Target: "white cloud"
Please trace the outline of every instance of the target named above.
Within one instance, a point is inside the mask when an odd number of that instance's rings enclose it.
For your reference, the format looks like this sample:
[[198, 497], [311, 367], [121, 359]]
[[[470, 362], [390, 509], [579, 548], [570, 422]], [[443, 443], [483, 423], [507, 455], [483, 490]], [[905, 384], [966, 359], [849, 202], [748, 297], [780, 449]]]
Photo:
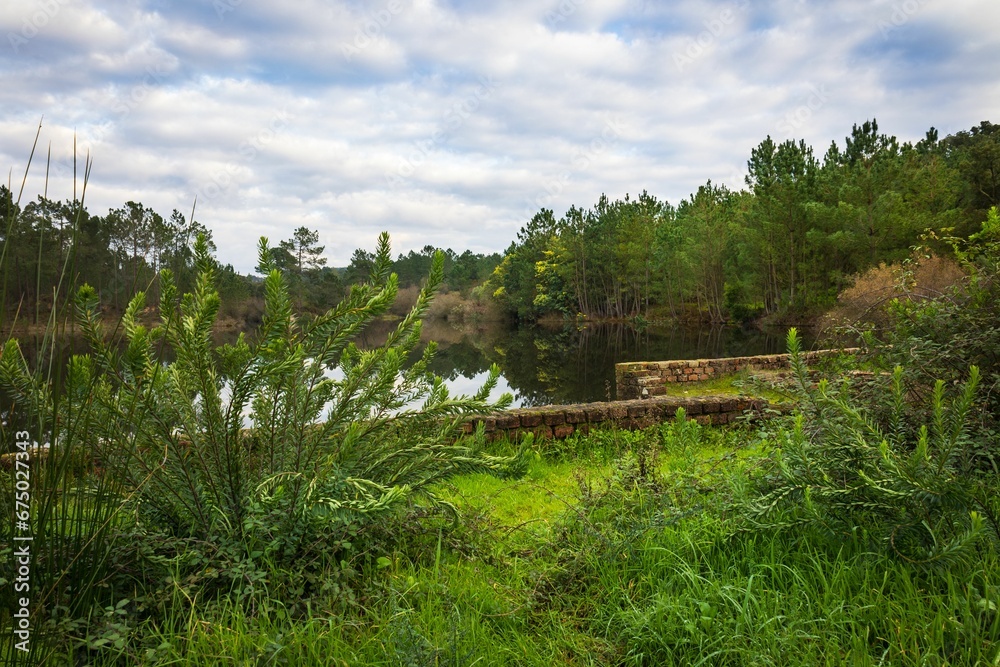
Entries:
[[[212, 3], [78, 0], [12, 1], [0, 8], [0, 158], [12, 181], [20, 178], [39, 119], [44, 115], [43, 146], [51, 141], [58, 172], [49, 183], [49, 196], [71, 197], [72, 134], [96, 159], [87, 202], [95, 214], [135, 198], [167, 215], [175, 207], [186, 213], [198, 195], [198, 218], [214, 230], [221, 258], [245, 272], [254, 266], [256, 237], [265, 233], [276, 243], [302, 224], [319, 230], [332, 264], [345, 265], [355, 247], [371, 247], [379, 230], [389, 229], [398, 253], [429, 244], [481, 251], [503, 250], [537, 207], [591, 206], [602, 192], [615, 198], [644, 189], [676, 203], [709, 179], [738, 187], [750, 150], [765, 137], [806, 139], [821, 156], [832, 139], [841, 142], [853, 124], [877, 116], [883, 129], [905, 140], [918, 140], [931, 124], [948, 133], [977, 124], [1000, 106], [995, 64], [1000, 56], [1000, 36], [985, 28], [1000, 19], [1000, 6], [967, 0], [944, 4], [930, 0], [785, 2], [764, 7], [745, 1], [660, 3], [631, 0], [561, 0], [540, 4], [387, 0], [370, 3], [310, 0], [289, 6], [258, 0], [223, 0], [221, 13]], [[36, 169], [28, 185], [37, 195], [44, 186], [44, 170]]]

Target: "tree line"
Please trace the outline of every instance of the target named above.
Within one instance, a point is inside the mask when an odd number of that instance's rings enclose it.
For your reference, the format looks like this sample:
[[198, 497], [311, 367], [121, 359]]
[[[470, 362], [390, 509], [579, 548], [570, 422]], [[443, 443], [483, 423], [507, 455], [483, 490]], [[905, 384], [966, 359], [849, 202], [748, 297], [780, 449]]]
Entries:
[[[676, 206], [645, 192], [613, 201], [603, 195], [591, 209], [572, 207], [558, 220], [550, 209], [542, 209], [523, 226], [489, 281], [490, 291], [511, 315], [523, 321], [554, 315], [622, 319], [641, 317], [693, 317], [718, 322], [768, 316], [793, 319], [829, 308], [854, 275], [878, 264], [905, 261], [914, 246], [947, 236], [963, 238], [976, 231], [1000, 195], [1000, 126], [987, 122], [941, 139], [933, 127], [916, 145], [880, 132], [875, 119], [854, 127], [842, 146], [833, 141], [821, 159], [804, 141], [764, 139], [750, 154], [744, 189], [736, 190], [709, 181]], [[947, 252], [947, 245], [939, 242], [937, 250]]]
[[[21, 207], [6, 186], [0, 186], [0, 219], [2, 311], [6, 321], [16, 315], [20, 321], [31, 321], [47, 314], [52, 307], [66, 306], [65, 297], [84, 284], [93, 286], [105, 307], [119, 314], [138, 291], [145, 291], [154, 303], [159, 297], [161, 269], [169, 269], [180, 290], [193, 290], [196, 272], [193, 247], [198, 234], [206, 235], [211, 253], [217, 252], [210, 228], [175, 209], [166, 217], [139, 202], [130, 201], [104, 215], [91, 214], [79, 200], [55, 201], [42, 196]], [[317, 312], [342, 299], [351, 286], [368, 280], [376, 255], [363, 249], [356, 250], [347, 268], [328, 267], [318, 231], [300, 227], [270, 250], [273, 262], [286, 277], [299, 307]], [[217, 263], [215, 275], [225, 315], [253, 319], [263, 301], [262, 279], [254, 275], [240, 275], [232, 265]], [[500, 254], [487, 255], [444, 250], [446, 289], [464, 290], [488, 277], [500, 260]], [[427, 277], [436, 248], [425, 246], [421, 251], [398, 255], [392, 266], [402, 287], [418, 285]], [[61, 304], [53, 295], [64, 295]]]
[[[502, 255], [445, 250], [445, 289], [465, 290], [480, 283], [515, 320], [583, 316], [608, 320], [686, 318], [721, 322], [766, 316], [793, 319], [829, 308], [853, 276], [875, 265], [906, 260], [915, 245], [941, 237], [966, 237], [978, 229], [989, 208], [1000, 203], [1000, 126], [987, 122], [941, 139], [934, 127], [915, 145], [882, 133], [874, 119], [854, 126], [842, 145], [832, 142], [821, 159], [804, 141], [764, 139], [750, 154], [744, 189], [734, 190], [710, 180], [676, 206], [647, 192], [613, 201], [603, 194], [589, 210], [572, 206], [560, 219], [548, 208], [535, 213]], [[102, 303], [119, 312], [140, 289], [157, 299], [159, 270], [169, 268], [181, 290], [194, 288], [193, 240], [200, 233], [212, 238], [208, 227], [176, 210], [166, 217], [133, 200], [100, 216], [89, 213], [79, 200], [55, 201], [42, 196], [22, 207], [7, 188], [0, 185], [3, 314], [39, 315], [54, 305], [52, 294], [72, 294], [84, 282], [96, 288]], [[346, 268], [328, 267], [317, 230], [300, 227], [271, 250], [300, 307], [317, 312], [369, 277], [375, 254], [359, 247]], [[217, 266], [216, 274], [225, 314], [252, 320], [263, 299], [260, 277], [239, 275], [231, 265]], [[399, 254], [393, 263], [401, 287], [416, 285], [428, 274], [435, 247]]]
[[[0, 185], [0, 240], [3, 244], [2, 285], [5, 309], [31, 313], [54, 306], [53, 293], [72, 294], [76, 286], [86, 283], [95, 287], [105, 303], [120, 311], [138, 290], [151, 290], [154, 296], [158, 294], [158, 272], [168, 268], [185, 290], [193, 285], [193, 241], [200, 232], [211, 239], [211, 231], [175, 210], [167, 218], [140, 203], [130, 201], [103, 216], [90, 214], [79, 200], [54, 201], [42, 196], [22, 207], [14, 200], [9, 188]], [[230, 267], [224, 267], [229, 275], [221, 278], [223, 284], [236, 273]]]

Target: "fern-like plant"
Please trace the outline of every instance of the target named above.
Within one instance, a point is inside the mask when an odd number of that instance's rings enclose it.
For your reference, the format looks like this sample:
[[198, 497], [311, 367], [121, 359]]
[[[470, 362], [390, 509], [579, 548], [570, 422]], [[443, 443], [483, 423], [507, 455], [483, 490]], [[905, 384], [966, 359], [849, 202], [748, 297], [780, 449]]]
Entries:
[[[259, 572], [302, 567], [302, 562], [336, 563], [352, 537], [370, 521], [401, 511], [413, 502], [434, 503], [433, 485], [461, 472], [516, 474], [524, 468], [519, 457], [492, 457], [479, 450], [476, 438], [460, 438], [463, 417], [507, 407], [510, 395], [488, 401], [500, 374], [496, 366], [475, 396], [452, 397], [441, 379], [427, 370], [435, 349], [431, 343], [415, 363], [407, 364], [419, 342], [421, 321], [443, 276], [443, 256], [438, 254], [416, 304], [379, 348], [361, 349], [353, 342], [366, 325], [387, 311], [398, 292], [386, 233], [380, 237], [371, 279], [325, 313], [308, 320], [295, 315], [286, 280], [273, 264], [266, 239], [260, 239], [260, 263], [266, 270], [264, 319], [258, 331], [218, 348], [213, 342], [212, 329], [220, 303], [214, 284], [216, 264], [203, 237], [195, 243], [198, 278], [193, 292], [180, 297], [168, 270], [161, 274], [160, 323], [149, 330], [138, 321], [146, 300], [141, 292], [130, 303], [122, 319], [123, 344], [109, 343], [100, 318], [95, 290], [84, 285], [77, 297], [78, 321], [92, 352], [73, 361], [68, 399], [56, 405], [48, 388], [29, 381], [24, 366], [11, 363], [5, 369], [6, 384], [41, 413], [86, 406], [91, 417], [83, 428], [62, 432], [98, 462], [104, 478], [113, 479], [133, 519], [123, 528], [153, 561], [198, 574], [213, 571], [224, 592], [260, 579]], [[5, 351], [3, 361], [16, 358], [12, 351]]]
[[974, 475], [969, 459], [972, 448], [968, 425], [975, 407], [979, 370], [972, 365], [967, 379], [953, 398], [947, 400], [944, 383], [938, 380], [932, 392], [929, 424], [911, 424], [903, 368], [897, 366], [891, 375], [882, 379], [886, 387], [869, 395], [882, 395], [883, 406], [860, 405], [847, 382], [837, 391], [824, 379], [814, 387], [801, 355], [798, 333], [792, 328], [787, 341], [801, 406], [791, 429], [784, 431], [776, 460], [778, 473], [773, 486], [756, 508], [755, 519], [760, 527], [785, 528], [810, 524], [840, 536], [862, 533], [874, 537], [903, 559], [925, 566], [948, 566], [971, 555], [971, 549], [989, 521], [994, 538], [997, 534], [990, 490], [994, 485], [985, 484]]

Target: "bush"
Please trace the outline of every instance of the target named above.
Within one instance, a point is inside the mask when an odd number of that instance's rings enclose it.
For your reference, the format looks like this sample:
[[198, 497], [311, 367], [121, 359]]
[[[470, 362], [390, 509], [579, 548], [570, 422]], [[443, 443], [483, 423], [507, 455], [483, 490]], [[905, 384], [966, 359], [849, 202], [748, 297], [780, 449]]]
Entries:
[[[442, 380], [428, 371], [434, 344], [409, 368], [403, 365], [419, 341], [421, 322], [443, 277], [443, 256], [437, 255], [426, 287], [382, 347], [361, 351], [352, 341], [371, 321], [387, 311], [397, 295], [397, 277], [390, 273], [389, 237], [382, 235], [369, 282], [353, 287], [345, 301], [309, 321], [295, 316], [286, 281], [273, 264], [266, 239], [260, 241], [260, 261], [267, 272], [263, 321], [257, 333], [216, 349], [212, 342], [212, 328], [220, 307], [213, 262], [204, 237], [196, 242], [197, 282], [194, 291], [179, 298], [169, 270], [162, 273], [161, 324], [149, 330], [137, 321], [146, 299], [141, 292], [131, 301], [121, 321], [125, 339], [120, 346], [106, 341], [94, 289], [84, 285], [77, 298], [79, 321], [93, 352], [72, 360], [64, 398], [54, 394], [41, 376], [30, 373], [13, 342], [3, 352], [0, 379], [18, 402], [57, 432], [62, 449], [83, 449], [101, 465], [96, 480], [113, 480], [120, 493], [117, 506], [129, 510], [113, 526], [127, 537], [114, 557], [125, 573], [137, 578], [147, 597], [139, 603], [149, 611], [177, 600], [178, 586], [193, 600], [232, 594], [254, 605], [267, 603], [268, 587], [292, 609], [315, 591], [335, 596], [367, 529], [377, 518], [384, 524], [418, 504], [438, 504], [430, 487], [455, 475], [478, 471], [508, 476], [524, 469], [520, 457], [493, 457], [480, 452], [477, 439], [459, 438], [463, 417], [505, 407], [512, 397], [487, 401], [500, 373], [494, 365], [485, 385], [473, 397], [451, 397]], [[77, 593], [92, 580], [76, 575], [69, 583]]]
[[980, 368], [983, 409], [976, 416], [976, 437], [980, 444], [982, 463], [991, 467], [1000, 464], [996, 459], [1000, 421], [1000, 213], [994, 207], [979, 232], [966, 241], [950, 239], [958, 260], [968, 275], [951, 289], [934, 299], [918, 301], [899, 299], [890, 302], [888, 327], [877, 330], [862, 330], [861, 335], [870, 354], [862, 360], [886, 371], [901, 365], [908, 386], [926, 399], [936, 380], [941, 379], [948, 385], [959, 383], [972, 364]]
[[916, 253], [913, 258], [901, 264], [875, 266], [855, 277], [852, 285], [840, 293], [836, 307], [824, 316], [822, 326], [825, 330], [846, 324], [850, 325], [871, 324], [883, 329], [889, 324], [890, 306], [894, 301], [918, 302], [938, 298], [948, 293], [967, 276], [958, 262], [940, 255]]
[[976, 445], [969, 428], [979, 382], [979, 369], [973, 365], [953, 400], [946, 400], [944, 381], [935, 382], [928, 411], [929, 423], [916, 423], [907, 408], [908, 393], [902, 367], [897, 367], [890, 376], [874, 380], [881, 385], [867, 396], [882, 404], [872, 408], [856, 399], [848, 382], [835, 392], [825, 379], [814, 387], [803, 361], [795, 329], [788, 333], [788, 346], [802, 406], [792, 428], [780, 434], [780, 448], [776, 456], [777, 475], [770, 490], [757, 505], [756, 519], [761, 527], [784, 529], [809, 525], [837, 540], [857, 538], [879, 544], [912, 564], [947, 567], [973, 556], [972, 548], [988, 523], [994, 538], [1000, 539], [995, 503], [996, 482], [975, 474]]

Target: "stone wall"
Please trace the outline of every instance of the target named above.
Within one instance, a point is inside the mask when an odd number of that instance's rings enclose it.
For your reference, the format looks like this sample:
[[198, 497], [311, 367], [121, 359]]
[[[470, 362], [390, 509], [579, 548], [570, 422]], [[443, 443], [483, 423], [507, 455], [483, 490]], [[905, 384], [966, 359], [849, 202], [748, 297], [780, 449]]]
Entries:
[[537, 438], [564, 438], [574, 433], [585, 433], [597, 428], [640, 429], [672, 419], [680, 407], [684, 408], [686, 415], [702, 424], [720, 425], [729, 423], [746, 414], [761, 414], [769, 406], [766, 400], [727, 396], [703, 396], [695, 398], [665, 397], [651, 399], [550, 406], [512, 409], [493, 416], [477, 417], [464, 424], [465, 432], [472, 433], [481, 422], [486, 434], [491, 440], [505, 435], [514, 440], [529, 432]]
[[[717, 377], [732, 374], [747, 368], [758, 370], [780, 370], [789, 368], [789, 354], [774, 354], [742, 357], [690, 360], [679, 360], [652, 362], [633, 362], [616, 364], [616, 395], [619, 400], [646, 399], [664, 395], [667, 384], [704, 381]], [[811, 363], [823, 356], [857, 352], [856, 347], [842, 350], [820, 350], [801, 354], [807, 363]]]

